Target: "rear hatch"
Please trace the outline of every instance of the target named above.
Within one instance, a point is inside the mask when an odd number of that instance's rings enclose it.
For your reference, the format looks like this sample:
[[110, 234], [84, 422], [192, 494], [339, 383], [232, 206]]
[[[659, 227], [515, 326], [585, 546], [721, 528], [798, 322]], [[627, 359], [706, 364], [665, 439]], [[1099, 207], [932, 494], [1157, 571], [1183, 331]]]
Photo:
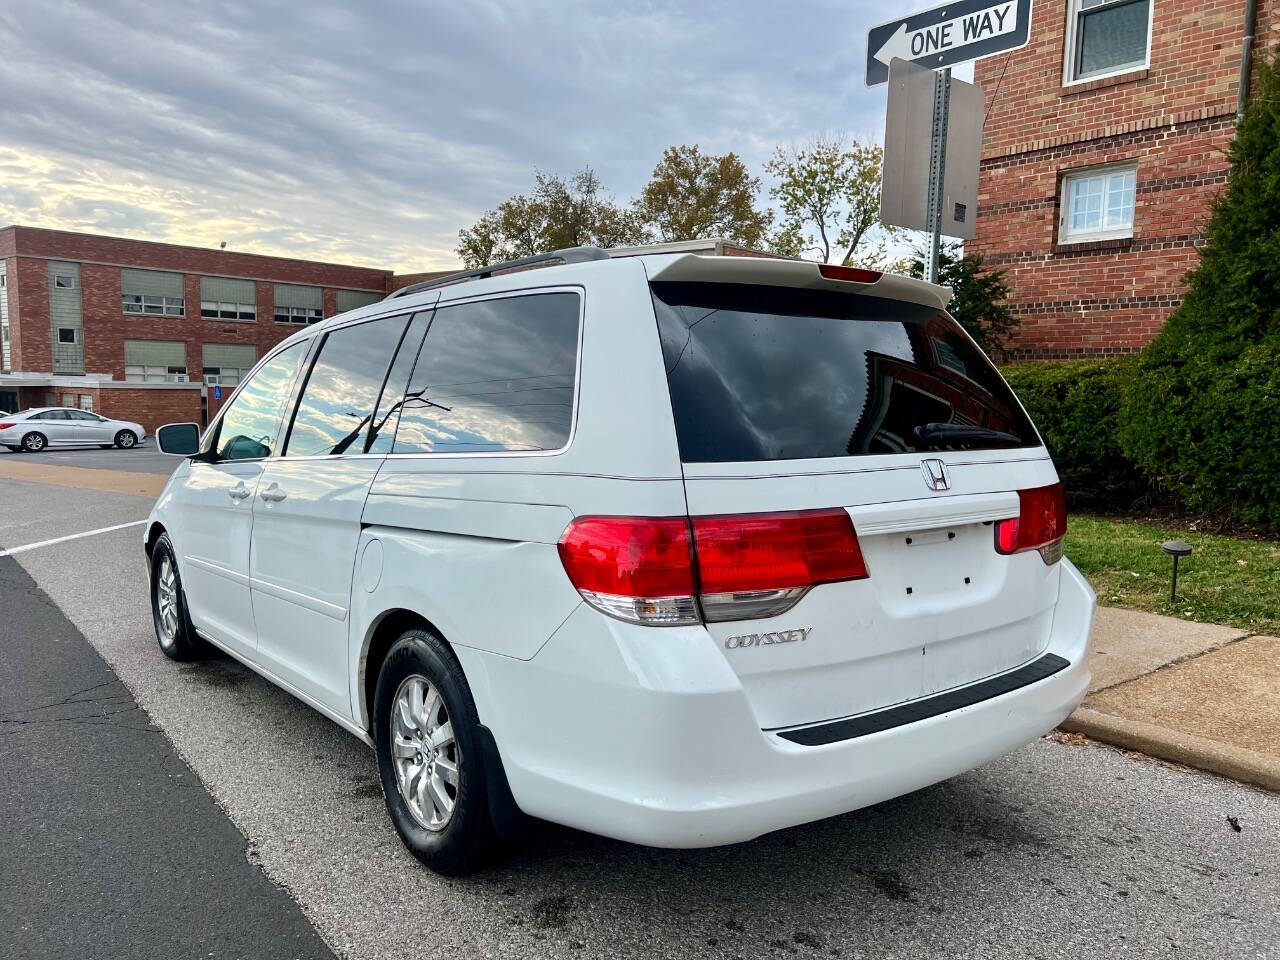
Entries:
[[[943, 307], [939, 287], [795, 262], [743, 266], [686, 257], [672, 269], [651, 269], [650, 277], [699, 560], [706, 577], [709, 546], [698, 539], [699, 518], [821, 511], [851, 518], [864, 570], [843, 572], [769, 608], [754, 591], [722, 592], [705, 608], [710, 632], [743, 684], [762, 729], [789, 727], [872, 711], [975, 682], [1031, 661], [1048, 643], [1058, 588], [1057, 554], [1051, 549], [1002, 553], [995, 534], [1001, 522], [1025, 513], [1026, 493], [1056, 485], [1057, 476], [1032, 424], [999, 374]], [[759, 570], [763, 540], [747, 535], [717, 558], [731, 585], [735, 568]]]

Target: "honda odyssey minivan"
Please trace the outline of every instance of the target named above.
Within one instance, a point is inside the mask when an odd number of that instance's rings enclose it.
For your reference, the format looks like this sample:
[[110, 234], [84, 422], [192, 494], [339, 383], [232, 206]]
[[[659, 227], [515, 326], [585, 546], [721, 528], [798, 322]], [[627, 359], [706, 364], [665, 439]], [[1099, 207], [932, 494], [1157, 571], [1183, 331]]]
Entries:
[[374, 746], [389, 815], [408, 848], [429, 867], [448, 874], [472, 869], [531, 816], [646, 845], [688, 848], [730, 843], [876, 803], [976, 767], [1053, 729], [1080, 701], [1090, 680], [1085, 660], [1095, 595], [1061, 550], [1067, 517], [1055, 468], [1032, 422], [990, 362], [946, 311], [949, 290], [904, 277], [798, 261], [672, 253], [620, 256], [581, 247], [408, 287], [382, 301], [302, 330], [263, 357], [202, 435], [192, 423], [161, 428], [160, 448], [185, 457], [157, 502], [145, 530], [155, 628], [163, 653], [181, 661], [218, 647]]

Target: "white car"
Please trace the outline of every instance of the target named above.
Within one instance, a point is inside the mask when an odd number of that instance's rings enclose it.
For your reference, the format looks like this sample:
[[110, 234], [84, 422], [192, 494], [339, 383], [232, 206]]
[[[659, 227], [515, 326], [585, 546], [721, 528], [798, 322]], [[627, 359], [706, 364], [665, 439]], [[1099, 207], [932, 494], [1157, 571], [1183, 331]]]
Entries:
[[198, 656], [207, 643], [233, 655], [375, 748], [388, 811], [409, 850], [441, 873], [469, 870], [528, 815], [640, 844], [682, 848], [725, 844], [876, 803], [974, 768], [1051, 730], [1079, 704], [1090, 680], [1085, 656], [1096, 598], [1061, 550], [1066, 518], [1056, 470], [1033, 425], [997, 371], [945, 310], [949, 290], [902, 277], [796, 261], [672, 254], [619, 257], [580, 247], [552, 255], [561, 264], [531, 271], [538, 257], [408, 288], [382, 301], [300, 331], [264, 357], [202, 436], [193, 423], [160, 428], [160, 449], [185, 455], [145, 526], [155, 626], [162, 651], [176, 660]]
[[0, 417], [0, 444], [13, 451], [39, 452], [47, 448], [77, 446], [116, 447], [126, 449], [134, 447], [146, 437], [145, 427], [135, 422], [108, 419], [92, 412], [70, 407], [47, 407], [31, 409]]

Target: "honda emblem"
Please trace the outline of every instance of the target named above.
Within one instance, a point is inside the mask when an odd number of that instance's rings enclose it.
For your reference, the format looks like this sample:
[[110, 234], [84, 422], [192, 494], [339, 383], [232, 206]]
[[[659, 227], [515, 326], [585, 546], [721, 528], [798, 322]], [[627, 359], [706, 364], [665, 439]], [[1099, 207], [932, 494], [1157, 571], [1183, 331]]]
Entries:
[[932, 491], [936, 492], [949, 490], [951, 486], [950, 479], [944, 463], [939, 459], [926, 459], [921, 462], [921, 470], [927, 487]]

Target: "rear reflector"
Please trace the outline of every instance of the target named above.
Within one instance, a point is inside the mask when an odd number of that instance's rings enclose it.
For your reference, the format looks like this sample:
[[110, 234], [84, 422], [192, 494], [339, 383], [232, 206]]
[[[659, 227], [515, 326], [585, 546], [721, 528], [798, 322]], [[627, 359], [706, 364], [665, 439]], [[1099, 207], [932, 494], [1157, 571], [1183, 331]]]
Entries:
[[1039, 550], [1046, 563], [1056, 562], [1062, 555], [1061, 544], [1067, 525], [1064, 493], [1061, 483], [1049, 486], [1019, 491], [1019, 517], [998, 521], [995, 525], [996, 551], [1002, 554], [1012, 554], [1034, 549]]
[[699, 622], [699, 603], [706, 620], [715, 621], [773, 616], [790, 608], [814, 585], [868, 577], [849, 513], [842, 509], [780, 513], [682, 518], [588, 517], [573, 521], [559, 542], [559, 552], [568, 577], [587, 602], [606, 613], [631, 622], [674, 625]]
[[882, 272], [860, 268], [848, 267], [830, 264], [819, 264], [820, 275], [827, 279], [869, 284], [879, 281], [883, 275]]

